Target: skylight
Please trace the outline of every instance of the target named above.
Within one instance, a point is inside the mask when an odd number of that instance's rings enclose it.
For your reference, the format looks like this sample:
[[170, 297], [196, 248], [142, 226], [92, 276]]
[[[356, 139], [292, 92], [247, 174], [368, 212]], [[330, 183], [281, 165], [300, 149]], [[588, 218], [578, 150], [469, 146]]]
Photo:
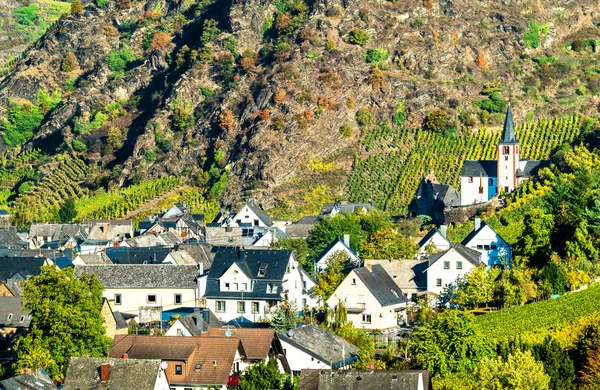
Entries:
[[266, 271], [268, 266], [269, 265], [265, 263], [261, 263], [258, 272], [258, 277], [264, 277], [266, 275]]

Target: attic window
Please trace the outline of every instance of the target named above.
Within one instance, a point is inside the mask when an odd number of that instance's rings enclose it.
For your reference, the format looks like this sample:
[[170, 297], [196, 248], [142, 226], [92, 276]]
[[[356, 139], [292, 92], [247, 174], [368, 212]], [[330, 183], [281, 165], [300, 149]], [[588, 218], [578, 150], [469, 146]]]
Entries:
[[9, 313], [8, 316], [7, 321], [11, 321], [13, 317], [13, 313]]
[[396, 298], [398, 298], [399, 297], [396, 291], [392, 290], [391, 291]]
[[20, 316], [20, 321], [18, 322], [23, 323], [25, 320], [25, 316], [23, 315]]
[[268, 264], [264, 263], [262, 263], [259, 268], [257, 277], [264, 277], [266, 275], [266, 271], [268, 267]]
[[196, 364], [195, 368], [196, 370], [200, 370], [202, 368], [202, 364], [201, 363], [197, 363], [199, 364]]

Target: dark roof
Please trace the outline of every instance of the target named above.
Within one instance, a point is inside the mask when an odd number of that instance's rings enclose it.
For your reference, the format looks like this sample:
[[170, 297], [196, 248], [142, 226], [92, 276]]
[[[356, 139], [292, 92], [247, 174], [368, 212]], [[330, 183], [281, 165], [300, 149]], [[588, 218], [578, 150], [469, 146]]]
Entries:
[[497, 177], [498, 160], [466, 160], [463, 164], [460, 175], [462, 177], [476, 177], [480, 176], [485, 177]]
[[30, 226], [29, 237], [51, 237], [51, 240], [57, 240], [69, 237], [72, 237], [79, 240], [85, 240], [87, 236], [84, 226], [77, 224], [48, 224], [50, 223], [38, 224], [35, 223]]
[[512, 112], [510, 102], [508, 105], [502, 134], [501, 139], [499, 143], [502, 144], [519, 144], [518, 139], [517, 141], [515, 132]]
[[[30, 318], [26, 311], [23, 309], [21, 299], [20, 297], [4, 296], [0, 296], [0, 328], [9, 327], [24, 328], [28, 328], [30, 323]], [[10, 321], [8, 317], [11, 313], [12, 315]], [[20, 317], [24, 317], [22, 322]]]
[[13, 229], [0, 229], [0, 248], [9, 249], [24, 249], [28, 248], [28, 243], [20, 239], [16, 233]]
[[40, 274], [40, 269], [45, 263], [46, 259], [42, 257], [37, 258], [31, 257], [0, 257], [0, 281], [6, 281], [13, 276], [18, 273], [24, 277], [31, 276], [35, 276]]
[[260, 207], [252, 200], [246, 203], [246, 204], [257, 216], [266, 226], [272, 226], [273, 224], [269, 215], [265, 214], [260, 208]]
[[464, 258], [476, 266], [480, 264], [481, 252], [475, 250], [458, 243], [453, 246], [453, 247], [441, 252], [431, 255], [429, 259], [429, 267], [451, 250], [454, 250], [460, 254]]
[[[209, 298], [238, 298], [242, 296], [242, 292], [230, 291], [220, 292], [219, 279], [233, 264], [237, 264], [242, 271], [253, 281], [253, 290], [243, 292], [244, 298], [260, 298], [265, 299], [280, 300], [282, 285], [285, 274], [292, 252], [287, 250], [248, 250], [232, 248], [229, 250], [221, 250], [217, 252], [207, 277], [207, 283], [205, 295]], [[266, 293], [267, 289], [267, 284], [276, 284], [278, 288], [277, 293]], [[258, 271], [262, 264], [267, 264], [264, 276], [258, 277]]]
[[442, 201], [445, 207], [456, 206], [460, 204], [460, 197], [458, 193], [454, 187], [450, 185], [435, 183], [432, 184], [433, 196], [435, 200]]
[[93, 265], [77, 266], [75, 270], [76, 275], [80, 275], [84, 272], [95, 275], [105, 288], [181, 288], [188, 289], [197, 287], [195, 278], [198, 274], [198, 268], [194, 265], [182, 265], [166, 264], [144, 265], [114, 264], [112, 265]]
[[56, 258], [54, 261], [56, 266], [60, 269], [62, 269], [70, 267], [74, 267], [74, 265], [71, 261], [70, 259], [65, 256], [61, 256], [63, 257]]
[[[354, 345], [324, 328], [316, 325], [305, 325], [279, 334], [280, 339], [332, 366], [345, 360], [346, 362], [357, 354], [358, 348]], [[342, 351], [344, 353], [342, 358]]]
[[307, 216], [303, 217], [295, 223], [292, 225], [313, 225], [317, 223], [321, 218], [318, 216]]
[[184, 244], [180, 244], [177, 248], [179, 250], [185, 250], [188, 254], [190, 256], [199, 264], [203, 264], [204, 270], [208, 270], [211, 266], [214, 258], [214, 253], [211, 252], [212, 246], [208, 245]]
[[406, 301], [407, 297], [403, 294], [401, 290], [382, 266], [377, 264], [372, 266], [370, 271], [367, 267], [353, 269], [353, 271], [364, 284], [367, 288], [379, 302], [383, 306], [385, 306]]
[[[155, 385], [160, 367], [161, 359], [133, 359], [101, 358], [71, 357], [67, 370], [63, 390], [93, 389], [97, 390], [122, 389], [154, 390]], [[110, 364], [109, 380], [104, 382], [100, 381], [99, 374], [101, 364]]]
[[320, 211], [319, 215], [329, 215], [334, 210], [336, 203], [324, 203], [321, 210]]
[[0, 381], [0, 388], [10, 390], [56, 390], [58, 389], [43, 369], [38, 369], [33, 372], [17, 376]]
[[[392, 371], [393, 370], [380, 371], [342, 370], [338, 371], [324, 370], [302, 370], [302, 375], [299, 387], [299, 390], [336, 390], [341, 389], [364, 390], [416, 390], [420, 389], [419, 385], [422, 383], [424, 389], [428, 390], [432, 389], [431, 377], [428, 371], [420, 370]], [[316, 379], [317, 373], [318, 371], [318, 382]]]
[[209, 328], [217, 327], [221, 327], [222, 325], [221, 321], [214, 315], [210, 309], [204, 308], [179, 318], [179, 322], [189, 331], [192, 336], [200, 336], [204, 329], [205, 333]]
[[124, 329], [129, 327], [129, 325], [127, 321], [122, 313], [118, 311], [113, 312], [113, 314], [115, 321], [116, 325], [116, 329]]
[[354, 250], [346, 245], [343, 240], [339, 237], [338, 237], [332, 241], [328, 246], [328, 247], [323, 250], [315, 260], [317, 263], [330, 252], [337, 243], [340, 243], [345, 247], [353, 254], [358, 257], [358, 256]]
[[523, 170], [517, 168], [516, 175], [518, 177], [531, 177], [536, 176], [539, 170], [550, 165], [550, 161], [546, 160], [527, 160], [525, 166]]
[[116, 264], [161, 264], [171, 250], [171, 248], [167, 246], [154, 246], [152, 247], [110, 247], [105, 249], [105, 253], [112, 262]]
[[432, 238], [436, 233], [438, 233], [449, 243], [450, 247], [452, 244], [448, 239], [441, 234], [437, 228], [438, 227], [434, 227], [419, 241], [418, 246], [421, 247], [426, 244], [428, 240]]

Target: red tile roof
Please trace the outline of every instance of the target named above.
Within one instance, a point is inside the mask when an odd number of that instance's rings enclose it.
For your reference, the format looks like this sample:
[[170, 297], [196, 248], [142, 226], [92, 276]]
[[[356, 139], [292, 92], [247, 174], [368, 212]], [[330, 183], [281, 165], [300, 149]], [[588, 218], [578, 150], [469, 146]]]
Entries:
[[268, 359], [273, 340], [276, 335], [274, 329], [266, 328], [267, 329], [255, 328], [236, 328], [232, 329], [220, 328], [209, 328], [207, 333], [208, 337], [225, 337], [225, 333], [228, 329], [232, 333], [231, 337], [240, 339], [242, 343], [247, 359]]

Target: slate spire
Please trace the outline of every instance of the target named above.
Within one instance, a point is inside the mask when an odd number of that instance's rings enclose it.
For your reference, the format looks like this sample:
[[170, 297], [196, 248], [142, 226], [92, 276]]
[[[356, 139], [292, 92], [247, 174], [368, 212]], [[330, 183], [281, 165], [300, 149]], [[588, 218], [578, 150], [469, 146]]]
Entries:
[[517, 141], [514, 126], [513, 117], [510, 103], [509, 101], [505, 119], [504, 126], [501, 139], [499, 144], [519, 144], [518, 139]]

